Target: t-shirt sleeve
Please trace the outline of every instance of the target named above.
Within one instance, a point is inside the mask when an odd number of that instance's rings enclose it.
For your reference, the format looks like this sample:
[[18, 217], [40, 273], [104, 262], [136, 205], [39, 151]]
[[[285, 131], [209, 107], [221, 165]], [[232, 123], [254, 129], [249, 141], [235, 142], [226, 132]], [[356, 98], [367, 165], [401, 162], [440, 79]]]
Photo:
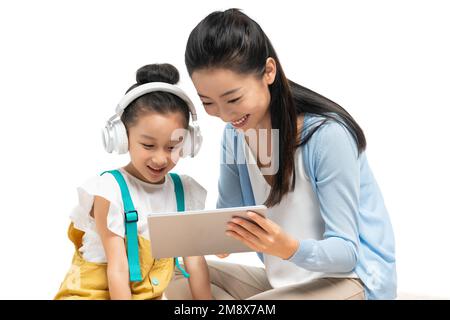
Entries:
[[125, 238], [124, 217], [124, 212], [120, 189], [119, 185], [115, 179], [111, 174], [106, 173], [100, 177], [100, 175], [90, 178], [77, 188], [78, 198], [78, 203], [71, 213], [70, 217], [76, 229], [86, 232], [90, 230], [90, 224], [95, 223], [95, 219], [89, 215], [92, 208], [95, 196], [99, 196], [109, 201], [110, 205], [107, 218], [107, 226], [110, 231], [121, 237]]
[[207, 193], [206, 189], [201, 186], [195, 179], [191, 177], [186, 175], [182, 175], [182, 179], [183, 187], [185, 195], [186, 210], [202, 210], [205, 208], [205, 204]]

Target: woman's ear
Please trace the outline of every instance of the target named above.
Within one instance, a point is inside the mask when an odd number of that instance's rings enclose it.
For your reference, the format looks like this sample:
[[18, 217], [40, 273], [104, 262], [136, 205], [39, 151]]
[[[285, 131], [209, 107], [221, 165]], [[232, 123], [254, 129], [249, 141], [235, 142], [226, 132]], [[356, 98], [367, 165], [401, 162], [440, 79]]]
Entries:
[[276, 75], [277, 70], [276, 69], [276, 62], [272, 57], [268, 57], [270, 58], [267, 58], [266, 63], [264, 75], [264, 79], [265, 79], [267, 84], [270, 85], [274, 82]]

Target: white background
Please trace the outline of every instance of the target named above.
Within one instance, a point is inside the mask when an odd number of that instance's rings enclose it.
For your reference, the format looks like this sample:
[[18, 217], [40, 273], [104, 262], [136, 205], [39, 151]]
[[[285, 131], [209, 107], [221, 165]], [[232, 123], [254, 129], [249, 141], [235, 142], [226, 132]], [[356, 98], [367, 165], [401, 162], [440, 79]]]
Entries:
[[[1, 144], [0, 299], [49, 299], [53, 297], [70, 265], [73, 248], [66, 236], [69, 214], [77, 200], [76, 187], [91, 175], [126, 164], [129, 156], [108, 155], [102, 149], [100, 131], [126, 89], [133, 83], [136, 69], [147, 63], [168, 62], [179, 67], [183, 87], [199, 102], [184, 67], [184, 49], [190, 30], [211, 11], [237, 7], [259, 22], [275, 46], [288, 77], [334, 100], [346, 108], [364, 129], [368, 142], [368, 158], [385, 198], [395, 231], [396, 240], [399, 292], [450, 298], [449, 217], [449, 144], [450, 34], [449, 6], [443, 1], [167, 1], [16, 1], [0, 3], [0, 40]], [[197, 159], [181, 161], [175, 170], [193, 176], [209, 190], [207, 207], [214, 208], [217, 194], [219, 144], [223, 123], [206, 115], [202, 107], [197, 103], [200, 122], [205, 139], [203, 148]], [[239, 254], [227, 260], [251, 264], [259, 264], [253, 254]]]

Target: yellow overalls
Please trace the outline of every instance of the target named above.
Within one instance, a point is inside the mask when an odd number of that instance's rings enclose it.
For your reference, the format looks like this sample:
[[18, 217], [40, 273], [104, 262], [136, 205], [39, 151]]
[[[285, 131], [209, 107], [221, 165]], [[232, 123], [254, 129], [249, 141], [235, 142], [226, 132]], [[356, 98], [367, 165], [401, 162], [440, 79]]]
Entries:
[[[132, 240], [126, 242], [128, 259], [130, 270], [130, 279], [134, 280], [129, 283], [133, 299], [145, 300], [152, 299], [160, 299], [172, 278], [175, 265], [177, 265], [185, 276], [189, 277], [186, 271], [180, 267], [177, 258], [170, 258], [156, 259], [152, 257], [150, 241], [137, 234], [137, 212], [134, 208], [125, 180], [118, 170], [106, 171], [113, 174], [120, 186], [125, 210], [127, 237]], [[79, 251], [82, 243], [84, 232], [75, 228], [71, 222], [68, 232], [69, 238], [75, 246], [75, 252], [72, 261], [72, 265], [54, 299], [110, 299], [106, 263], [96, 263], [85, 261]], [[175, 189], [177, 204], [177, 211], [185, 211], [183, 186], [180, 177], [174, 173], [170, 173]], [[131, 220], [128, 219], [128, 214], [131, 214]]]
[[[107, 275], [107, 263], [94, 263], [84, 260], [78, 249], [82, 246], [82, 239], [84, 232], [74, 228], [71, 222], [68, 232], [69, 239], [75, 244], [75, 252], [72, 261], [72, 265], [54, 299], [58, 300], [65, 299], [110, 299]], [[175, 263], [174, 258], [154, 259], [151, 254], [151, 250], [150, 241], [138, 235], [139, 259], [141, 268], [142, 282], [131, 282], [130, 286], [132, 294], [132, 298], [137, 300], [160, 299], [164, 291], [167, 287], [172, 277]]]

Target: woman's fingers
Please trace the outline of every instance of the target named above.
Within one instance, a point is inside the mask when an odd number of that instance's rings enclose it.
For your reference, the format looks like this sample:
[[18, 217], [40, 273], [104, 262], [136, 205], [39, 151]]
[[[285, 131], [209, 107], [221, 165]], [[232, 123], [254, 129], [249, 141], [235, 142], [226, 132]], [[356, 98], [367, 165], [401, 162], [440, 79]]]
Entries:
[[[289, 254], [286, 254], [287, 245], [290, 239], [287, 234], [284, 233], [280, 226], [272, 221], [260, 216], [257, 212], [248, 211], [247, 214], [251, 221], [246, 220], [245, 218], [235, 217], [228, 223], [227, 235], [231, 236], [236, 239], [242, 242], [252, 249], [252, 250], [278, 256], [283, 258], [286, 256], [291, 256], [291, 248], [289, 247]], [[298, 241], [295, 242], [298, 248]]]
[[259, 251], [259, 247], [256, 244], [249, 240], [245, 238], [238, 233], [233, 230], [229, 230], [225, 232], [227, 235], [232, 237], [242, 242], [250, 248], [255, 251]]
[[278, 225], [269, 220], [262, 217], [256, 212], [248, 211], [247, 214], [251, 221], [246, 220], [245, 218], [235, 217], [228, 223], [227, 235], [231, 236], [245, 244], [253, 250], [262, 252], [272, 246], [274, 237], [278, 232]]
[[222, 259], [227, 257], [230, 255], [228, 254], [216, 254], [216, 256]]
[[[229, 230], [236, 232], [239, 235], [247, 240], [252, 242], [252, 243], [256, 244], [260, 242], [259, 238], [253, 233], [244, 227], [242, 225], [231, 222], [229, 222], [228, 225]], [[232, 222], [234, 220], [233, 218]]]
[[267, 232], [269, 233], [271, 232], [273, 228], [272, 223], [270, 220], [265, 218], [261, 216], [257, 213], [252, 211], [247, 211], [247, 216], [258, 225]]
[[263, 239], [267, 234], [267, 232], [258, 225], [256, 223], [237, 217], [236, 217], [231, 220], [231, 223], [233, 223], [240, 226], [252, 234], [256, 237], [260, 239]]

